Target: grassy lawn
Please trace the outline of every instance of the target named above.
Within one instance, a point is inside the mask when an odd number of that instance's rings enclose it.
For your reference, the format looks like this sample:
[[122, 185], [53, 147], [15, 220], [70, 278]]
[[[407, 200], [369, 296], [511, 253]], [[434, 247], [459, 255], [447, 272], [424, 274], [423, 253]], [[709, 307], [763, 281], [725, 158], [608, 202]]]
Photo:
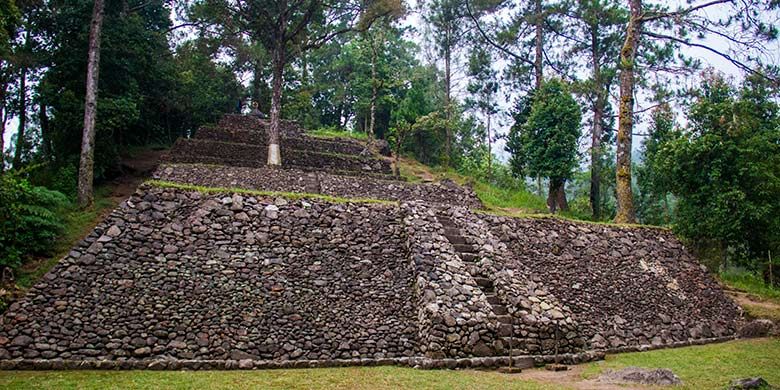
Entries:
[[28, 372], [0, 372], [0, 388], [15, 389], [45, 388], [50, 389], [99, 389], [122, 388], [147, 389], [372, 389], [554, 389], [559, 387], [550, 384], [544, 385], [492, 372], [466, 371], [428, 371], [396, 367], [374, 367], [370, 368], [341, 368], [251, 371], [208, 371], [186, 372], [138, 371], [112, 371]]
[[648, 368], [669, 368], [681, 378], [684, 384], [681, 388], [692, 389], [723, 389], [732, 379], [760, 376], [773, 385], [780, 385], [780, 339], [759, 339], [735, 341], [724, 343], [675, 349], [660, 350], [638, 353], [631, 353], [608, 356], [605, 361], [588, 364], [583, 375], [587, 378], [597, 377], [602, 370], [610, 368], [615, 369], [630, 366], [636, 366]]
[[100, 389], [123, 388], [150, 389], [409, 389], [551, 389], [576, 388], [585, 381], [595, 379], [604, 369], [631, 366], [672, 369], [684, 382], [683, 389], [721, 389], [732, 379], [760, 375], [772, 384], [780, 384], [780, 339], [756, 339], [701, 346], [608, 356], [606, 361], [574, 367], [581, 375], [561, 373], [559, 382], [547, 378], [540, 382], [532, 380], [533, 372], [512, 376], [498, 373], [468, 370], [460, 371], [435, 370], [431, 371], [397, 367], [389, 367], [240, 371], [120, 371], [0, 372], [0, 388], [9, 389], [45, 388], [50, 389]]

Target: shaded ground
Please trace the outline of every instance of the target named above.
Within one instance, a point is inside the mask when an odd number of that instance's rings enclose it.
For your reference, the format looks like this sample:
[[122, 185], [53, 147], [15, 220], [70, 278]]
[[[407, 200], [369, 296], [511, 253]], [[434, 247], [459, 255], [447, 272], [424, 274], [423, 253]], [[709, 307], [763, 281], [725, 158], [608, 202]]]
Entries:
[[780, 339], [752, 339], [700, 346], [607, 356], [606, 361], [578, 366], [569, 371], [553, 372], [536, 369], [514, 375], [470, 370], [456, 371], [439, 370], [430, 371], [396, 367], [384, 367], [243, 371], [200, 371], [196, 372], [144, 371], [72, 371], [50, 372], [0, 372], [0, 388], [15, 389], [45, 388], [50, 389], [70, 388], [87, 389], [131, 388], [146, 389], [351, 389], [602, 389], [653, 389], [658, 387], [601, 383], [596, 380], [602, 371], [630, 366], [649, 368], [668, 368], [680, 376], [684, 384], [674, 389], [722, 389], [733, 379], [755, 376], [761, 376], [771, 384], [780, 384]]

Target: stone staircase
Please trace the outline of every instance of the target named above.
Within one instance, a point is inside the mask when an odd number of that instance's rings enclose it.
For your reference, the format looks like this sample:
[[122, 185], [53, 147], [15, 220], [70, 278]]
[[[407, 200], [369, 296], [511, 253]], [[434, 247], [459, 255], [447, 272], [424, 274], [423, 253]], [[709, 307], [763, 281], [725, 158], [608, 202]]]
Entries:
[[514, 321], [512, 315], [509, 314], [507, 307], [500, 299], [497, 294], [493, 281], [481, 271], [477, 263], [479, 259], [478, 250], [470, 243], [474, 241], [469, 237], [463, 235], [462, 230], [458, 227], [456, 222], [440, 210], [437, 214], [437, 219], [443, 226], [445, 236], [453, 246], [457, 254], [466, 265], [469, 273], [474, 279], [482, 292], [486, 295], [487, 300], [498, 320], [498, 328], [497, 335], [503, 344], [503, 348], [497, 348], [497, 354], [503, 354], [508, 353], [511, 345], [513, 355], [518, 354], [517, 349], [518, 341], [512, 337], [513, 335]]

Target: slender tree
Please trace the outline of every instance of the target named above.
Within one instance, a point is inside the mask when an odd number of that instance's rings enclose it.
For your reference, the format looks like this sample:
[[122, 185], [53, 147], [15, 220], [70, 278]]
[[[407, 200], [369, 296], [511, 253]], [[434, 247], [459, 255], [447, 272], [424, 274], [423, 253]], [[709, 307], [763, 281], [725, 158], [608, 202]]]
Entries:
[[21, 53], [17, 53], [17, 60], [19, 68], [18, 101], [17, 111], [19, 122], [17, 132], [17, 136], [13, 161], [13, 166], [16, 170], [20, 167], [26, 144], [27, 115], [28, 107], [28, 101], [27, 97], [28, 93], [27, 82], [30, 62], [32, 41], [28, 25], [27, 31], [25, 31], [23, 47], [20, 49]]
[[467, 31], [465, 22], [468, 18], [464, 8], [464, 0], [433, 0], [428, 4], [424, 14], [425, 21], [432, 27], [434, 44], [436, 45], [436, 50], [444, 62], [444, 109], [446, 125], [445, 130], [445, 165], [449, 164], [452, 157], [453, 129], [453, 70], [456, 53], [463, 44]]
[[468, 70], [468, 74], [471, 79], [467, 87], [468, 92], [472, 95], [466, 100], [467, 105], [479, 111], [485, 121], [487, 152], [487, 169], [488, 177], [492, 177], [492, 149], [491, 126], [491, 119], [498, 111], [498, 106], [495, 100], [498, 89], [497, 73], [493, 68], [493, 58], [490, 52], [486, 49], [484, 45], [476, 45], [471, 54], [469, 59]]
[[12, 67], [10, 61], [8, 60], [12, 53], [13, 42], [16, 35], [17, 26], [20, 20], [21, 15], [15, 1], [11, 0], [0, 0], [0, 174], [5, 170], [4, 140], [5, 128], [8, 115], [8, 88], [11, 81], [11, 77]]
[[82, 138], [77, 192], [79, 206], [83, 208], [91, 206], [93, 202], [93, 179], [95, 132], [95, 126], [97, 111], [98, 77], [99, 71], [101, 35], [105, 5], [104, 0], [95, 0], [94, 4], [90, 29], [89, 42], [84, 120], [84, 127]]
[[601, 192], [604, 149], [602, 143], [610, 139], [611, 133], [609, 111], [609, 93], [616, 80], [617, 74], [617, 57], [620, 49], [627, 16], [617, 0], [577, 0], [572, 12], [568, 13], [570, 29], [566, 31], [553, 31], [571, 44], [572, 53], [581, 55], [588, 60], [587, 70], [590, 76], [576, 84], [578, 91], [587, 101], [591, 111], [590, 185], [589, 198], [593, 220], [602, 219], [601, 203], [602, 196]]
[[625, 40], [620, 52], [620, 86], [619, 119], [617, 142], [616, 186], [617, 200], [617, 214], [614, 222], [623, 223], [636, 223], [633, 202], [633, 198], [631, 178], [631, 159], [632, 135], [634, 115], [633, 111], [634, 105], [634, 76], [637, 47], [642, 26], [642, 0], [629, 0], [630, 10], [630, 18], [627, 26]]
[[[632, 162], [632, 136], [634, 125], [635, 72], [637, 68], [637, 53], [644, 40], [648, 39], [669, 44], [677, 48], [699, 48], [723, 58], [745, 72], [758, 75], [777, 83], [777, 77], [760, 70], [760, 56], [770, 51], [764, 45], [766, 41], [776, 39], [778, 32], [777, 28], [761, 21], [761, 11], [780, 7], [776, 0], [712, 0], [670, 11], [664, 4], [644, 4], [642, 0], [629, 0], [630, 17], [626, 27], [625, 39], [620, 54], [619, 66], [620, 72], [620, 92], [616, 174], [617, 210], [615, 221], [619, 223], [636, 223], [633, 199], [631, 166]], [[726, 52], [708, 44], [705, 39], [709, 36], [716, 36], [727, 41], [733, 47]], [[719, 7], [727, 16], [720, 18], [712, 16], [707, 11]]]

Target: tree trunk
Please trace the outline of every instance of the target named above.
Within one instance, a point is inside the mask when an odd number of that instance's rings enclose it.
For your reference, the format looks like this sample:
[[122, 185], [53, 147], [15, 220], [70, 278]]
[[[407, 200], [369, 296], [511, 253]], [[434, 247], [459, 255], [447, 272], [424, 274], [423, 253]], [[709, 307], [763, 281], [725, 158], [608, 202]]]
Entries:
[[270, 125], [268, 131], [268, 165], [277, 166], [281, 166], [280, 141], [281, 101], [282, 88], [283, 84], [283, 74], [285, 63], [285, 42], [278, 42], [274, 50], [272, 63], [273, 69], [272, 95], [270, 113]]
[[535, 87], [538, 91], [540, 89], [543, 81], [543, 26], [542, 4], [541, 0], [535, 0], [535, 56], [534, 60], [535, 80]]
[[23, 150], [25, 145], [25, 132], [27, 123], [27, 91], [26, 87], [27, 67], [22, 65], [20, 72], [19, 97], [19, 104], [18, 108], [19, 112], [19, 123], [17, 131], [17, 136], [14, 156], [13, 161], [13, 169], [20, 169]]
[[52, 146], [50, 130], [49, 125], [49, 120], [47, 112], [47, 106], [44, 101], [39, 101], [39, 122], [41, 131], [42, 145], [42, 150], [44, 157], [47, 161], [53, 161], [53, 150]]
[[592, 212], [592, 216], [594, 220], [601, 220], [601, 196], [600, 192], [601, 178], [601, 145], [603, 112], [604, 108], [599, 106], [599, 103], [595, 103], [593, 110], [593, 121], [591, 153], [591, 172], [590, 195], [590, 201]]
[[3, 173], [5, 169], [5, 158], [4, 149], [5, 151], [4, 138], [7, 112], [5, 103], [6, 95], [7, 83], [3, 79], [0, 88], [0, 173]]
[[594, 90], [596, 94], [596, 98], [593, 104], [593, 119], [591, 139], [591, 172], [590, 195], [590, 201], [593, 220], [601, 220], [601, 196], [600, 192], [601, 178], [601, 140], [603, 136], [603, 119], [606, 103], [606, 99], [605, 92], [601, 75], [598, 28], [597, 23], [591, 27], [591, 51], [593, 70]]
[[452, 39], [451, 35], [452, 33], [448, 27], [446, 31], [447, 37], [445, 47], [445, 114], [446, 118], [445, 129], [445, 157], [444, 166], [449, 166], [451, 155], [451, 148], [452, 136], [451, 121], [452, 117], [451, 108], [451, 83], [452, 79], [451, 68], [451, 45]]
[[487, 136], [488, 154], [487, 159], [488, 157], [488, 178], [492, 178], [492, 153], [491, 130], [491, 115], [487, 113], [487, 121], [486, 130]]
[[103, 22], [104, 0], [95, 0], [93, 10], [89, 39], [88, 66], [87, 73], [83, 138], [82, 139], [78, 183], [78, 202], [80, 207], [85, 208], [91, 206], [93, 201], [93, 178], [95, 131], [97, 108], [98, 79], [100, 56], [101, 31]]
[[259, 105], [261, 98], [261, 84], [263, 81], [262, 70], [262, 66], [259, 62], [255, 62], [253, 68], [253, 82], [251, 90], [251, 95], [252, 103], [258, 103], [258, 109], [263, 109]]
[[541, 176], [537, 176], [536, 178], [537, 186], [537, 195], [540, 197], [544, 196], [543, 195], [542, 184], [542, 180]]
[[566, 197], [565, 188], [565, 183], [566, 183], [565, 179], [562, 179], [558, 188], [556, 196], [557, 203], [559, 211], [568, 211], [569, 209], [568, 202]]
[[636, 223], [631, 182], [631, 163], [633, 119], [635, 61], [639, 36], [641, 32], [642, 5], [641, 0], [630, 0], [631, 17], [628, 24], [626, 38], [620, 53], [620, 92], [619, 121], [617, 141], [616, 184], [617, 190], [617, 214], [615, 218], [616, 223]]
[[563, 181], [558, 178], [549, 178], [549, 187], [547, 199], [547, 203], [549, 211], [554, 214], [558, 211], [560, 198], [559, 193]]
[[370, 115], [369, 124], [366, 132], [367, 134], [367, 146], [374, 136], [376, 115], [376, 103], [378, 96], [378, 85], [376, 65], [378, 55], [377, 52], [377, 43], [375, 42], [373, 37], [371, 37], [371, 48], [372, 52], [371, 65], [371, 71], [372, 93], [370, 104]]

